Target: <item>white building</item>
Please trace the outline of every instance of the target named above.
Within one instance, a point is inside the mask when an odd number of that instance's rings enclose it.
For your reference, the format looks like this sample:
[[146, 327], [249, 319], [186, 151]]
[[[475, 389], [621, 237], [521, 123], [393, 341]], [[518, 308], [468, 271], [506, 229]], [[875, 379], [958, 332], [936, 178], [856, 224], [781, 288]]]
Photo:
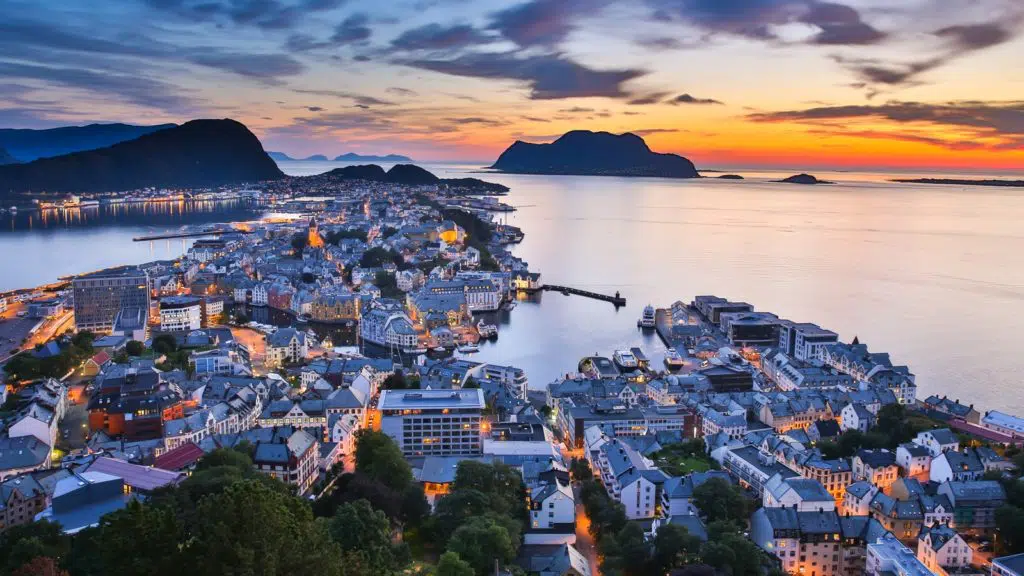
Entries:
[[947, 568], [965, 567], [970, 565], [973, 557], [973, 550], [957, 532], [948, 526], [925, 526], [918, 537], [917, 558], [930, 570], [937, 574], [943, 574], [947, 572]]
[[381, 430], [392, 437], [406, 456], [446, 455], [479, 455], [482, 449], [482, 412], [486, 405], [482, 389], [461, 389], [457, 390], [386, 390], [381, 393], [378, 404], [381, 415]]
[[295, 363], [304, 360], [308, 354], [309, 345], [306, 333], [289, 327], [277, 330], [267, 338], [266, 351], [266, 364], [273, 367], [280, 366], [286, 363]]
[[874, 421], [874, 417], [868, 409], [861, 404], [855, 403], [850, 403], [845, 405], [841, 411], [840, 427], [844, 431], [857, 430], [865, 434], [873, 425]]
[[363, 315], [360, 321], [360, 334], [363, 340], [384, 347], [396, 347], [405, 351], [411, 351], [419, 348], [419, 336], [414, 327], [412, 322], [406, 314], [399, 312], [388, 312], [380, 309], [370, 311]]
[[982, 426], [996, 432], [1010, 436], [1024, 436], [1024, 418], [994, 410], [986, 413], [980, 422]]
[[189, 297], [173, 296], [162, 298], [159, 305], [160, 313], [161, 331], [189, 331], [201, 329], [203, 316], [202, 311], [202, 302], [199, 298]]
[[256, 283], [251, 290], [251, 304], [255, 306], [266, 306], [268, 303], [268, 297], [267, 286], [262, 283]]
[[948, 450], [959, 450], [959, 438], [948, 429], [944, 428], [920, 432], [911, 442], [923, 446], [928, 449], [933, 458]]
[[654, 518], [661, 502], [664, 486], [669, 477], [633, 448], [616, 438], [612, 438], [600, 445], [597, 463], [602, 481], [611, 498], [623, 504], [627, 518], [634, 519]]
[[798, 477], [784, 479], [779, 475], [775, 475], [765, 484], [763, 498], [763, 506], [770, 508], [776, 507], [789, 508], [794, 508], [798, 511], [835, 511], [835, 500], [818, 480]]
[[571, 488], [556, 481], [536, 487], [531, 492], [529, 505], [530, 521], [530, 529], [551, 530], [560, 525], [575, 524], [575, 502]]
[[915, 555], [914, 552], [901, 543], [895, 536], [890, 533], [874, 542], [868, 544], [865, 568], [865, 575], [870, 576], [935, 576]]
[[932, 459], [931, 453], [927, 447], [911, 442], [898, 445], [896, 452], [896, 462], [903, 472], [903, 475], [909, 477], [928, 476]]

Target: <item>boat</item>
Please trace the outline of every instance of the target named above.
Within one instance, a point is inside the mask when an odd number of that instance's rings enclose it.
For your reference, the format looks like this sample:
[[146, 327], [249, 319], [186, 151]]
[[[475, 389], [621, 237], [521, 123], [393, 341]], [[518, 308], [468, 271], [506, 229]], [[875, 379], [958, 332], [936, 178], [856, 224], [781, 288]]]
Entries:
[[613, 354], [613, 361], [618, 368], [624, 372], [630, 372], [637, 369], [639, 367], [639, 363], [636, 357], [631, 351], [625, 350], [616, 350]]
[[461, 353], [466, 354], [475, 353], [479, 351], [479, 347], [474, 344], [465, 344], [458, 347], [457, 350]]
[[442, 354], [446, 352], [448, 350], [442, 346], [437, 346], [432, 349], [433, 352]]
[[669, 348], [666, 352], [664, 361], [667, 366], [671, 368], [677, 368], [681, 367], [685, 365], [685, 361], [681, 355], [673, 348]]
[[506, 302], [504, 306], [504, 310], [510, 311], [514, 309], [516, 305], [516, 301], [515, 300], [511, 300], [507, 302]]
[[481, 338], [496, 339], [498, 335], [498, 331], [496, 326], [492, 324], [487, 324], [481, 319], [476, 326], [479, 334]]
[[638, 327], [645, 329], [653, 329], [655, 326], [655, 310], [652, 305], [647, 305], [644, 309], [641, 317], [638, 321]]

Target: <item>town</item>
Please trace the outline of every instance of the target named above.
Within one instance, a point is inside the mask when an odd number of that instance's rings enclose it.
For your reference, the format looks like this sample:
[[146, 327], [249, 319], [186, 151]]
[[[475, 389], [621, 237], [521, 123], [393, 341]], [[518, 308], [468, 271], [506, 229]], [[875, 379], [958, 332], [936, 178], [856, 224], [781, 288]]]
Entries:
[[[918, 397], [915, 374], [883, 353], [814, 324], [787, 320], [746, 303], [708, 295], [644, 310], [637, 329], [656, 332], [666, 349], [662, 364], [635, 346], [565, 361], [565, 377], [537, 384], [520, 367], [473, 360], [481, 340], [501, 338], [493, 318], [546, 286], [510, 249], [524, 234], [494, 215], [510, 210], [493, 196], [447, 184], [405, 185], [310, 179], [301, 190], [270, 184], [244, 195], [274, 209], [262, 220], [180, 232], [200, 236], [181, 258], [93, 272], [0, 298], [4, 378], [0, 443], [0, 571], [29, 575], [60, 567], [70, 574], [137, 573], [140, 558], [171, 571], [216, 553], [220, 562], [290, 562], [294, 573], [590, 576], [595, 574], [1024, 575], [1024, 418], [943, 396]], [[219, 539], [229, 532], [241, 540], [221, 555]]]

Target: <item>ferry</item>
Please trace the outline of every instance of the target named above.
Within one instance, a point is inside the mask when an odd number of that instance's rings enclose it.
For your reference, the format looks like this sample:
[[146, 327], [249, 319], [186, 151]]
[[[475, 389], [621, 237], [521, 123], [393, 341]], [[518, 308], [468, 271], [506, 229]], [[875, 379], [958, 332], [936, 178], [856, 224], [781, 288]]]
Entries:
[[670, 368], [679, 368], [685, 365], [685, 362], [682, 356], [673, 348], [669, 348], [666, 352], [664, 363]]
[[481, 319], [476, 326], [479, 334], [481, 338], [497, 339], [498, 335], [498, 331], [496, 326], [492, 324], [487, 324]]
[[458, 347], [457, 349], [460, 353], [467, 354], [475, 353], [479, 351], [479, 347], [474, 344], [465, 344]]
[[648, 305], [644, 308], [642, 316], [638, 321], [638, 327], [645, 329], [653, 329], [655, 326], [655, 310], [652, 305]]
[[432, 351], [436, 353], [441, 354], [445, 353], [448, 350], [442, 346], [437, 346], [432, 349]]
[[616, 350], [613, 354], [613, 360], [617, 367], [624, 372], [630, 372], [639, 368], [639, 363], [635, 355], [631, 352], [627, 350]]

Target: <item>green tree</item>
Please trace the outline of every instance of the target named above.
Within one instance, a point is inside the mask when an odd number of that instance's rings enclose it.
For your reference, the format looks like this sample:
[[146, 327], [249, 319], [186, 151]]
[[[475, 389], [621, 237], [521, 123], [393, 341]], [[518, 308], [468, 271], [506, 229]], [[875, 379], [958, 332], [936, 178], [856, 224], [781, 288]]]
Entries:
[[169, 355], [174, 353], [178, 348], [176, 340], [173, 335], [167, 334], [162, 334], [154, 338], [152, 342], [152, 347], [154, 351], [160, 354]]
[[186, 555], [190, 562], [183, 564], [181, 572], [189, 573], [187, 567], [195, 574], [226, 574], [276, 576], [291, 574], [314, 574], [341, 575], [341, 548], [331, 540], [326, 523], [314, 521], [308, 504], [299, 498], [277, 491], [255, 480], [245, 480], [231, 485], [221, 493], [208, 496], [200, 500]]
[[693, 496], [694, 504], [701, 512], [708, 522], [723, 520], [732, 521], [745, 526], [747, 519], [747, 502], [745, 497], [738, 488], [726, 480], [719, 478], [712, 478], [694, 489]]
[[198, 461], [195, 468], [196, 472], [207, 470], [224, 466], [237, 469], [241, 472], [243, 476], [252, 471], [253, 464], [251, 458], [244, 450], [224, 448], [217, 448], [204, 456]]
[[399, 560], [402, 555], [396, 549], [399, 545], [393, 544], [391, 524], [387, 516], [383, 512], [376, 510], [365, 499], [341, 505], [330, 522], [330, 535], [340, 545], [343, 552], [356, 552], [362, 555], [366, 567], [376, 574], [389, 574], [402, 567]]
[[12, 526], [0, 535], [0, 568], [3, 572], [8, 573], [28, 563], [37, 557], [43, 556], [60, 560], [69, 552], [71, 543], [70, 538], [63, 533], [59, 524], [43, 520], [20, 525]]
[[52, 558], [44, 556], [40, 556], [33, 559], [13, 572], [11, 576], [68, 576], [68, 572], [59, 568], [56, 561]]
[[135, 340], [132, 340], [126, 343], [125, 350], [128, 355], [137, 357], [142, 355], [145, 351], [145, 347], [143, 343]]
[[408, 382], [403, 372], [397, 371], [387, 376], [383, 381], [380, 387], [385, 390], [399, 390], [408, 388]]
[[107, 515], [101, 521], [98, 538], [101, 543], [99, 557], [104, 573], [131, 576], [161, 575], [172, 576], [179, 574], [183, 560], [180, 544], [183, 540], [183, 530], [172, 510], [168, 508], [149, 506], [133, 501], [126, 508]]
[[1000, 536], [996, 539], [997, 555], [1006, 555], [1024, 552], [1024, 510], [1014, 505], [1005, 505], [996, 510], [995, 518], [996, 530]]
[[436, 576], [474, 576], [475, 573], [473, 567], [468, 563], [461, 559], [457, 553], [449, 551], [442, 554], [436, 570]]
[[493, 570], [495, 560], [502, 564], [508, 563], [515, 557], [516, 547], [512, 537], [506, 528], [489, 517], [476, 517], [461, 526], [453, 533], [448, 545], [448, 550], [457, 553], [464, 561], [470, 565], [477, 574], [482, 576], [488, 574]]
[[293, 235], [290, 242], [292, 247], [294, 257], [299, 257], [308, 243], [308, 233], [304, 233], [300, 232]]
[[690, 534], [684, 527], [673, 524], [665, 524], [658, 528], [653, 543], [653, 559], [654, 569], [659, 573], [664, 573], [687, 564], [700, 553], [701, 542], [700, 538]]
[[356, 470], [396, 491], [403, 491], [412, 481], [412, 472], [401, 451], [391, 438], [382, 432], [362, 428], [357, 434], [355, 456]]
[[576, 482], [582, 482], [592, 480], [594, 476], [591, 467], [584, 458], [572, 458], [569, 470], [572, 480]]
[[759, 576], [761, 572], [761, 550], [751, 541], [737, 533], [727, 533], [716, 539], [710, 539], [701, 547], [701, 557], [704, 562], [722, 572], [736, 576]]
[[467, 378], [463, 388], [468, 389], [479, 389], [480, 385], [475, 378], [471, 376]]

